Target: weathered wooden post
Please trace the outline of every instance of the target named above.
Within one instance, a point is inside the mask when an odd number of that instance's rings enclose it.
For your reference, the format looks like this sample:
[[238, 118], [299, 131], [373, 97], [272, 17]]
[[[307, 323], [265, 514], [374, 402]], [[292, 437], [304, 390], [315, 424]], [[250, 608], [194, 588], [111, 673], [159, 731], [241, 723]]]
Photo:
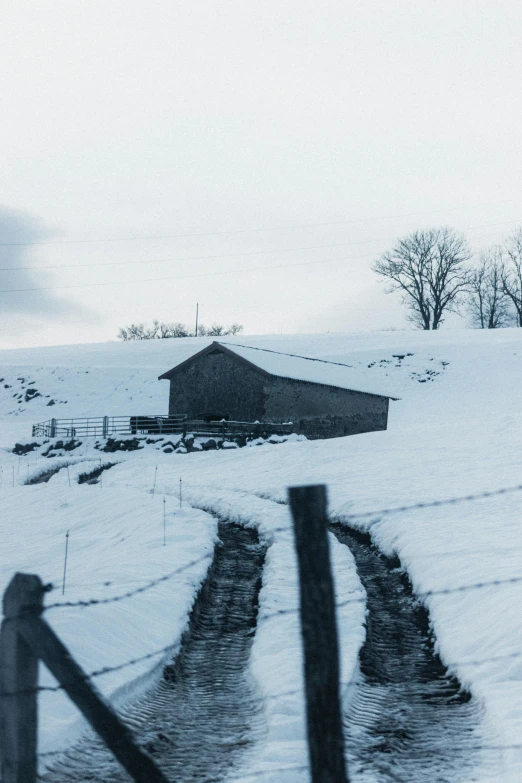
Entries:
[[327, 526], [327, 504], [326, 487], [322, 485], [291, 487], [288, 492], [293, 519], [300, 583], [300, 604], [304, 657], [304, 668], [309, 752], [312, 783], [348, 783], [345, 762], [339, 691], [339, 657], [333, 580], [331, 570]]
[[5, 618], [0, 631], [0, 747], [2, 783], [37, 783], [37, 695], [38, 659], [42, 660], [74, 703], [124, 768], [137, 783], [168, 783], [167, 779], [155, 763], [135, 742], [129, 729], [99, 692], [48, 624], [41, 618], [44, 587], [38, 576], [17, 573], [13, 578], [4, 595], [3, 605]]
[[102, 437], [106, 438], [108, 437], [109, 429], [109, 419], [108, 415], [103, 417], [102, 426]]
[[5, 592], [3, 602], [4, 619], [0, 631], [0, 736], [1, 776], [3, 783], [37, 783], [37, 708], [38, 658], [19, 631], [20, 618], [38, 617], [42, 610], [44, 588], [38, 576], [16, 573]]
[[59, 682], [64, 690], [124, 768], [137, 783], [170, 783], [151, 758], [135, 743], [131, 731], [120, 719], [112, 707], [97, 690], [81, 668], [74, 660], [67, 649], [46, 622], [40, 618], [35, 622], [20, 620], [21, 630], [25, 638], [39, 657]]
[[54, 438], [56, 435], [56, 419], [52, 418], [50, 422], [50, 437]]

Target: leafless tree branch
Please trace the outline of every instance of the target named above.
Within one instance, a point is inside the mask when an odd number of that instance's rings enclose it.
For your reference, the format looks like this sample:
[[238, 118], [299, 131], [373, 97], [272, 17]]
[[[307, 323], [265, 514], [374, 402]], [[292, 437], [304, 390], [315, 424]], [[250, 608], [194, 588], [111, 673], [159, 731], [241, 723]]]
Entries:
[[[118, 334], [118, 338], [124, 341], [162, 339], [188, 337], [196, 336], [187, 326], [179, 322], [173, 323], [160, 322], [154, 319], [150, 328], [143, 324], [131, 324], [130, 326], [120, 328]], [[198, 336], [216, 336], [235, 335], [243, 330], [243, 326], [239, 324], [232, 324], [229, 328], [215, 323], [212, 327], [208, 328], [203, 325], [198, 326]]]
[[502, 278], [503, 289], [506, 295], [510, 300], [516, 312], [516, 321], [518, 326], [522, 328], [522, 227], [506, 240], [504, 247], [506, 257], [506, 262]]
[[464, 292], [469, 288], [469, 274], [465, 263], [472, 257], [466, 241], [463, 236], [450, 228], [443, 227], [415, 232], [399, 240], [392, 250], [385, 252], [374, 265], [374, 271], [389, 282], [388, 292], [401, 291], [403, 295], [403, 301], [409, 309], [408, 320], [424, 330], [437, 329], [443, 323], [445, 312], [457, 312]]
[[493, 329], [507, 326], [513, 322], [513, 313], [510, 300], [506, 293], [503, 282], [506, 274], [503, 251], [500, 246], [495, 246], [481, 253], [479, 265], [470, 274], [469, 306], [472, 322], [481, 329]]

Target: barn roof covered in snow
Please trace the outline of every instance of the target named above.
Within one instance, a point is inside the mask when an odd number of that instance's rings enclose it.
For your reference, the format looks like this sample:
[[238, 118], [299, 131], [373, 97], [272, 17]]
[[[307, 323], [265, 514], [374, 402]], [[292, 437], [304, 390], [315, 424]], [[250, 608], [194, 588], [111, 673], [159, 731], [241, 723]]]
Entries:
[[295, 355], [262, 348], [258, 348], [231, 343], [220, 343], [216, 341], [179, 364], [159, 377], [159, 379], [171, 379], [176, 372], [196, 359], [218, 348], [226, 354], [231, 355], [260, 372], [267, 375], [331, 386], [373, 395], [396, 399], [398, 398], [379, 388], [379, 384], [368, 383], [359, 370], [348, 365], [314, 358]]

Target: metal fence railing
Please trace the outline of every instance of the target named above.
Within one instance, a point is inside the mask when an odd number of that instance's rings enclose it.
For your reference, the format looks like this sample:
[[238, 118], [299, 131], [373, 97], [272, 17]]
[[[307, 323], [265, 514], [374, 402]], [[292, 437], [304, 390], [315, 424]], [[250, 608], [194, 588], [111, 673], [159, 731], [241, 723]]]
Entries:
[[107, 437], [150, 434], [162, 435], [177, 434], [183, 437], [190, 433], [195, 436], [210, 437], [255, 436], [284, 435], [294, 431], [293, 422], [242, 422], [225, 420], [208, 422], [201, 420], [189, 420], [187, 414], [173, 414], [175, 415], [131, 416], [108, 416], [83, 418], [53, 419], [33, 425], [32, 430], [32, 437], [64, 438]]

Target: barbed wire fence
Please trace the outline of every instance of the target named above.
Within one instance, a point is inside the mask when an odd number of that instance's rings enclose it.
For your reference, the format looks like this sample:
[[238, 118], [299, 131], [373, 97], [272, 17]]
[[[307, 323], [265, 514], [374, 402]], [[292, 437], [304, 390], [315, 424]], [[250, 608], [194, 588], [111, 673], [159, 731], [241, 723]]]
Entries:
[[[353, 513], [343, 514], [340, 518], [341, 523], [348, 524], [359, 520], [372, 519], [419, 510], [464, 504], [522, 492], [522, 484], [447, 498], [438, 499]], [[105, 598], [87, 598], [74, 601], [59, 601], [42, 606], [41, 613], [72, 608], [84, 610], [102, 605], [117, 603], [128, 600], [174, 578], [185, 571], [213, 558], [211, 554], [206, 554], [159, 577], [140, 584], [136, 588]], [[450, 595], [522, 583], [522, 575], [503, 579], [487, 580], [446, 588], [415, 592], [415, 597], [422, 600], [434, 596]], [[143, 662], [165, 656], [180, 647], [175, 643], [113, 665], [108, 665], [85, 673], [82, 678], [88, 683], [100, 677], [135, 666]], [[497, 655], [451, 662], [452, 666], [479, 666], [485, 664], [522, 658], [522, 650]], [[46, 692], [56, 692], [66, 690], [62, 684], [54, 686], [40, 686], [6, 691], [0, 690], [0, 699], [23, 694]], [[259, 614], [258, 621], [265, 622], [281, 616], [299, 613], [298, 606]], [[522, 750], [522, 743], [492, 744], [481, 744], [480, 748], [492, 750]], [[336, 602], [336, 610], [351, 604], [365, 603], [367, 599], [359, 596]], [[62, 749], [38, 753], [38, 759], [43, 761], [64, 755]], [[309, 767], [289, 766], [269, 770], [270, 773], [296, 770], [305, 771]], [[277, 694], [267, 698], [277, 699], [302, 693], [302, 688]], [[26, 618], [27, 613], [23, 611], [19, 614], [4, 618], [4, 623]], [[269, 530], [273, 534], [290, 532], [290, 526], [281, 526]], [[267, 774], [267, 772], [245, 773], [246, 778]], [[102, 582], [103, 586], [118, 586], [113, 582]], [[48, 584], [46, 593], [56, 589]]]

